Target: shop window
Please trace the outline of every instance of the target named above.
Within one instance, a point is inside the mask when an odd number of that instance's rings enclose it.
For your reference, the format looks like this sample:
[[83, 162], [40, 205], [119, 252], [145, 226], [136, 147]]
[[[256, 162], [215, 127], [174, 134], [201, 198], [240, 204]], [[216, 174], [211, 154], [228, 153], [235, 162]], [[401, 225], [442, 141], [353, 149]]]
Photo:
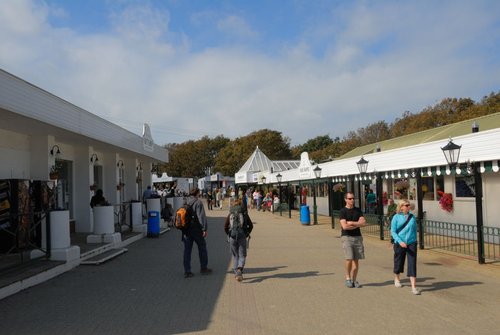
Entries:
[[410, 186], [409, 180], [405, 179], [395, 179], [394, 182], [394, 194], [395, 200], [402, 199], [409, 199], [408, 196], [408, 190]]
[[435, 199], [434, 188], [434, 178], [432, 177], [423, 177], [422, 180], [422, 192], [423, 200], [433, 200]]
[[436, 200], [440, 201], [441, 196], [440, 192], [444, 192], [444, 177], [442, 176], [437, 176], [435, 177], [436, 193]]
[[456, 197], [475, 197], [475, 180], [474, 176], [456, 176], [455, 179], [455, 189]]

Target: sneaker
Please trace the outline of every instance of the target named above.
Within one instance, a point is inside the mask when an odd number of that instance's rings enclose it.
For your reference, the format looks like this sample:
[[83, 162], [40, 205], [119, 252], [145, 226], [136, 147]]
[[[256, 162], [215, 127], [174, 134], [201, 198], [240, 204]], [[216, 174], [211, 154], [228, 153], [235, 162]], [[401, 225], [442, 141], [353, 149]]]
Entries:
[[236, 277], [235, 275], [237, 281], [241, 282], [243, 279], [242, 272], [241, 270], [237, 270], [236, 275]]
[[191, 272], [185, 272], [184, 274], [184, 278], [190, 278], [194, 276], [195, 275]]
[[205, 269], [201, 269], [200, 273], [206, 275], [210, 274], [212, 273], [212, 269], [208, 268], [203, 268]]
[[352, 287], [356, 288], [360, 288], [362, 287], [361, 284], [360, 285], [358, 281], [354, 281], [352, 285]]
[[350, 279], [346, 279], [345, 282], [345, 284], [347, 288], [351, 288], [353, 287], [353, 283]]
[[394, 286], [397, 288], [401, 288], [403, 286], [400, 281], [395, 280], [394, 282]]
[[412, 288], [412, 293], [415, 295], [420, 295], [421, 294], [420, 290], [419, 290], [416, 288]]

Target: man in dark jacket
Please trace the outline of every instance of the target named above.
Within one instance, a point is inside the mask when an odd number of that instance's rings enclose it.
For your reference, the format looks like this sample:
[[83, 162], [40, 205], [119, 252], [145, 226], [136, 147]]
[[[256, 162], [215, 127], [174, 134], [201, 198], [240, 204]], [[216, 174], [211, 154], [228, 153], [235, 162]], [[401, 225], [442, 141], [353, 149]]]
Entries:
[[191, 258], [193, 243], [196, 243], [198, 248], [201, 268], [201, 274], [209, 274], [213, 271], [208, 266], [208, 256], [205, 238], [207, 237], [207, 219], [202, 202], [199, 198], [200, 191], [198, 188], [194, 188], [190, 193], [190, 195], [186, 201], [187, 205], [191, 206], [193, 214], [192, 221], [188, 228], [182, 231], [182, 240], [184, 243], [184, 254], [183, 258], [184, 272], [184, 277], [189, 278], [194, 275], [191, 270]]

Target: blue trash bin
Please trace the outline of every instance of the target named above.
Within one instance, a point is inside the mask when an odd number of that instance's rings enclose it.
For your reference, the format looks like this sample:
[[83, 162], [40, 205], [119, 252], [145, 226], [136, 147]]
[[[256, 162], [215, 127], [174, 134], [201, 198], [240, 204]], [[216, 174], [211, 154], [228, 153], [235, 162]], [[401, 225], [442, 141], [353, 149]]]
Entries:
[[159, 237], [160, 229], [160, 213], [157, 211], [148, 211], [147, 237]]
[[309, 225], [311, 221], [310, 218], [310, 213], [309, 206], [303, 205], [300, 208], [300, 222], [304, 225]]

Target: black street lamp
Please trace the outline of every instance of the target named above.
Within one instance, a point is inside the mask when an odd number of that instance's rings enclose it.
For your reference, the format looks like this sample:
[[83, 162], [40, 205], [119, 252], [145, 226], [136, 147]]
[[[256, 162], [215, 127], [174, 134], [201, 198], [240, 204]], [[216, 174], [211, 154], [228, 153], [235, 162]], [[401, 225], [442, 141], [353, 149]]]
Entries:
[[363, 156], [362, 156], [360, 160], [357, 162], [356, 163], [358, 167], [359, 172], [363, 175], [364, 174], [367, 172], [368, 163], [370, 163], [366, 160], [365, 160]]
[[369, 161], [365, 160], [363, 156], [362, 156], [360, 160], [357, 162], [356, 163], [358, 167], [359, 172], [360, 172], [359, 191], [359, 201], [360, 207], [361, 209], [362, 199], [361, 188], [363, 176], [366, 174]]
[[279, 202], [280, 210], [280, 216], [282, 216], [282, 205], [281, 200], [282, 202], [281, 190], [281, 186], [282, 176], [279, 172], [276, 176], [276, 178], [278, 182], [279, 191], [279, 195], [280, 203]]
[[[314, 220], [314, 225], [318, 225], [317, 214], [316, 193], [315, 184], [315, 180], [314, 178], [312, 182], [313, 192], [313, 202]], [[318, 179], [320, 178], [322, 169], [318, 166], [315, 166], [317, 167], [313, 170], [315, 175], [315, 178]]]
[[[485, 264], [484, 249], [483, 215], [482, 198], [483, 198], [482, 181], [482, 177], [475, 162], [469, 163], [464, 165], [467, 165], [467, 170], [473, 173], [475, 189], [476, 220], [478, 260], [479, 264]], [[448, 164], [452, 169], [458, 165], [458, 163], [461, 146], [456, 144], [450, 139], [447, 145], [441, 148]]]
[[458, 163], [460, 153], [461, 145], [456, 144], [450, 139], [447, 145], [441, 148], [441, 149], [450, 168], [454, 168]]

